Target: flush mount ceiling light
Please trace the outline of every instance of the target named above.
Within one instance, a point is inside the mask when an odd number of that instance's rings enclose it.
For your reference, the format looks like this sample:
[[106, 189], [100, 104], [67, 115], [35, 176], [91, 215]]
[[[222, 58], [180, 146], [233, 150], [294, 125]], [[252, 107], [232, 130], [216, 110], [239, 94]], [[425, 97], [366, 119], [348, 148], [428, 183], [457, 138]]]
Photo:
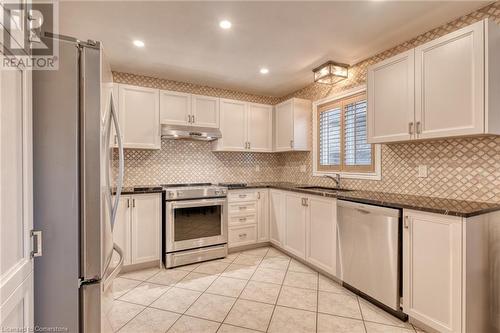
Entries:
[[269, 73], [269, 69], [267, 68], [261, 68], [260, 71], [261, 74], [268, 74]]
[[223, 29], [227, 29], [231, 28], [232, 24], [230, 21], [226, 20], [223, 20], [219, 22], [219, 26]]
[[145, 43], [143, 41], [139, 40], [134, 40], [133, 43], [135, 46], [141, 48], [145, 46]]
[[327, 84], [333, 84], [347, 78], [348, 76], [348, 65], [346, 64], [337, 63], [332, 61], [329, 61], [313, 69], [314, 77], [314, 82], [322, 83]]

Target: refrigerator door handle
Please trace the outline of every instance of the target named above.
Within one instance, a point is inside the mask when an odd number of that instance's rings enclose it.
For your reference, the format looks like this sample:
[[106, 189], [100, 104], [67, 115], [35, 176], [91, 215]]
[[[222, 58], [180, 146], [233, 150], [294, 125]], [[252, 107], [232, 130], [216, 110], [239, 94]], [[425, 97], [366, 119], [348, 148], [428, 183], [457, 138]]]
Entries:
[[112, 205], [111, 218], [110, 220], [111, 224], [111, 230], [113, 231], [114, 227], [120, 198], [123, 184], [124, 174], [124, 151], [122, 138], [118, 118], [114, 106], [113, 95], [111, 92], [110, 104], [111, 102], [111, 116], [115, 127], [118, 144], [119, 161], [118, 170], [118, 176], [116, 189], [115, 200], [114, 204]]
[[[118, 264], [108, 276], [106, 276], [103, 282], [103, 290], [105, 291], [111, 286], [113, 281], [119, 273], [121, 270], [123, 265], [124, 259], [123, 251], [115, 242], [113, 245], [113, 249], [117, 252], [120, 257]], [[109, 264], [110, 265], [111, 263], [111, 259]]]

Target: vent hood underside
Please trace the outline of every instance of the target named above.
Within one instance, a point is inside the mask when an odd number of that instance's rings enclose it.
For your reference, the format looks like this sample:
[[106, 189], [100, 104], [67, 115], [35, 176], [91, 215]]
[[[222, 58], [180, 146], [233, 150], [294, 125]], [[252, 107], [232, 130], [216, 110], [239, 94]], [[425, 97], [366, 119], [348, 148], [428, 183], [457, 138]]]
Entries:
[[213, 141], [218, 139], [222, 137], [221, 131], [217, 128], [201, 127], [197, 127], [181, 125], [161, 125], [161, 135], [163, 138], [172, 139], [196, 140], [199, 141]]

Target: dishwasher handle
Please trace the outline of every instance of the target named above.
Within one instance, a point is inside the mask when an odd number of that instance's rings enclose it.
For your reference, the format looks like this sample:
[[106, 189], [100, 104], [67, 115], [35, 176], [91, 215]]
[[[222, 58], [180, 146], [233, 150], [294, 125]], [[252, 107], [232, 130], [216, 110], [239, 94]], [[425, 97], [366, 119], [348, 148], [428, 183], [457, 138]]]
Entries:
[[345, 208], [352, 209], [358, 213], [365, 215], [371, 214], [388, 216], [398, 218], [401, 216], [401, 210], [399, 209], [380, 206], [355, 202], [343, 200], [338, 200], [338, 204], [339, 208]]

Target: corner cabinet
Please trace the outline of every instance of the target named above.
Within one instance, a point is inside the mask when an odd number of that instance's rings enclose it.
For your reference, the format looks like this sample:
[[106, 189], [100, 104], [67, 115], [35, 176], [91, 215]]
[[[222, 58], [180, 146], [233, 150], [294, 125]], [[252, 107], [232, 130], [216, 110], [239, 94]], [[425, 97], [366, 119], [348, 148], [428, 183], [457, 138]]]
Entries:
[[158, 261], [160, 260], [161, 244], [161, 223], [162, 209], [161, 194], [157, 193], [145, 194], [123, 195], [120, 199], [113, 235], [114, 242], [121, 247], [124, 253], [124, 266], [134, 264]]
[[485, 19], [429, 42], [372, 66], [368, 70], [368, 142], [373, 143], [382, 143], [413, 140], [489, 134], [500, 134], [500, 115], [496, 111], [500, 106], [500, 101], [497, 92], [500, 88], [500, 66], [497, 60], [500, 56], [500, 27], [493, 22]]
[[404, 210], [403, 244], [403, 309], [408, 315], [441, 332], [462, 332], [462, 218], [430, 213], [408, 210]]
[[275, 151], [307, 151], [311, 149], [311, 138], [310, 134], [312, 118], [312, 105], [311, 101], [297, 98], [293, 98], [275, 106], [274, 114], [275, 122], [274, 132], [275, 138]]
[[236, 151], [259, 152], [272, 152], [272, 106], [263, 104], [249, 103], [240, 101], [225, 99], [220, 99], [220, 129], [223, 137], [214, 143], [214, 150], [221, 151]]
[[118, 105], [120, 126], [124, 148], [149, 149], [161, 149], [159, 113], [159, 90], [150, 88], [126, 85], [120, 84], [118, 87], [119, 101]]

